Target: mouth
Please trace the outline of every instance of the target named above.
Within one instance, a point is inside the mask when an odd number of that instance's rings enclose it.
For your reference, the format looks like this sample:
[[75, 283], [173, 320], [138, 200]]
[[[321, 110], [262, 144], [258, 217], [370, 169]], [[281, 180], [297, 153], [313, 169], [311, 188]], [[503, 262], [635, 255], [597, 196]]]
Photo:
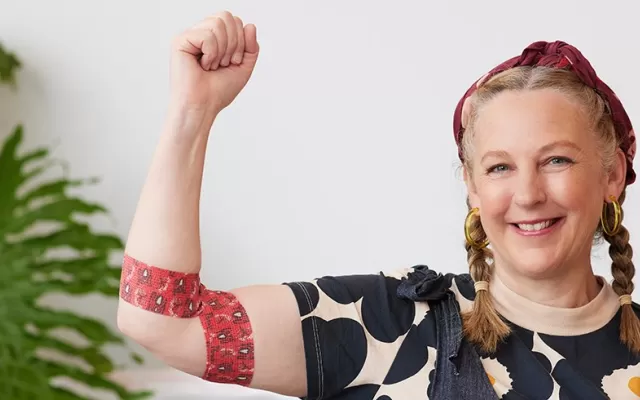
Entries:
[[509, 224], [514, 227], [517, 233], [526, 236], [539, 236], [547, 234], [554, 230], [564, 221], [564, 217], [543, 220], [528, 221], [516, 223]]

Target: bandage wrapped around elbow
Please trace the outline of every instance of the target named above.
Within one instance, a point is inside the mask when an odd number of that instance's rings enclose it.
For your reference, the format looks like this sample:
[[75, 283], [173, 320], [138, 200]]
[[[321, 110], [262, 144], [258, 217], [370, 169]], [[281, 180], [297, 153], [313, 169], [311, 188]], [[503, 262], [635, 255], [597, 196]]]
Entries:
[[253, 376], [254, 368], [254, 346], [252, 328], [246, 310], [232, 293], [221, 291], [209, 290], [201, 283], [199, 273], [185, 273], [163, 269], [145, 263], [125, 254], [122, 265], [120, 297], [127, 302], [139, 308], [158, 314], [178, 318], [199, 318], [203, 328], [207, 350], [207, 365], [202, 379], [219, 383], [231, 383], [248, 386]]

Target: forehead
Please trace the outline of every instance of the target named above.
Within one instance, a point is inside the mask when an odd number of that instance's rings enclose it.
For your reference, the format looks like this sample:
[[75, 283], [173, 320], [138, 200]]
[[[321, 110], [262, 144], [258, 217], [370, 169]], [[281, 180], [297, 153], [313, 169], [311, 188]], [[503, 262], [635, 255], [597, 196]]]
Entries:
[[573, 142], [579, 146], [584, 148], [596, 145], [594, 135], [587, 134], [590, 130], [589, 122], [581, 107], [565, 95], [553, 89], [541, 89], [525, 91], [509, 91], [501, 93], [480, 108], [475, 124], [473, 141], [476, 152], [483, 152], [493, 150], [503, 150], [509, 152], [532, 152], [550, 143], [561, 140]]

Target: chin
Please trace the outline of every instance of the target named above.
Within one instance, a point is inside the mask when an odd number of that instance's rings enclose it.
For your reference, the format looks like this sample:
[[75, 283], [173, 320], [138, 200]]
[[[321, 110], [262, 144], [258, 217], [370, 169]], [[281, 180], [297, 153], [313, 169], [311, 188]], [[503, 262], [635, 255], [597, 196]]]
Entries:
[[520, 229], [516, 224], [509, 224], [503, 237], [504, 241], [501, 246], [508, 251], [502, 253], [501, 261], [517, 274], [531, 278], [543, 278], [555, 275], [559, 269], [564, 266], [571, 252], [571, 245], [566, 246], [577, 239], [571, 235], [571, 225], [567, 223], [567, 217], [553, 218], [550, 223], [544, 224], [533, 230], [531, 226], [526, 230]]
[[553, 275], [564, 263], [557, 261], [557, 254], [549, 249], [539, 249], [524, 249], [511, 257], [512, 262], [508, 263], [514, 271], [521, 275], [533, 278], [542, 278]]

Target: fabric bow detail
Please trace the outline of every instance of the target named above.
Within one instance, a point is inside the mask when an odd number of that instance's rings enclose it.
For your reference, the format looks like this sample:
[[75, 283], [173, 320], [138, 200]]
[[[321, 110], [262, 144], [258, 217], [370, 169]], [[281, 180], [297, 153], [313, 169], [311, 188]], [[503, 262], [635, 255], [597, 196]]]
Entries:
[[426, 265], [419, 265], [412, 268], [414, 272], [410, 272], [401, 282], [397, 289], [397, 294], [400, 298], [407, 299], [414, 301], [433, 301], [440, 300], [446, 297], [449, 288], [451, 284], [451, 278], [448, 273], [446, 276], [429, 269]]

